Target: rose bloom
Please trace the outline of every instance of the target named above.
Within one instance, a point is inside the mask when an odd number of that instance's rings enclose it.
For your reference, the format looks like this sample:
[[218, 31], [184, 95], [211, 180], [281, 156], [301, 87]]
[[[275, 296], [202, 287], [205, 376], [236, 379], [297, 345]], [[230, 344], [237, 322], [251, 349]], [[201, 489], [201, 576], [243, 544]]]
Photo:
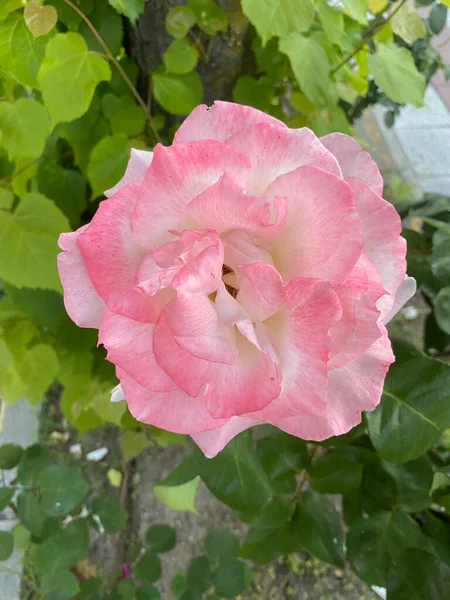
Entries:
[[385, 324], [415, 292], [415, 281], [405, 276], [405, 241], [400, 235], [402, 222], [393, 206], [381, 198], [383, 181], [375, 162], [351, 137], [336, 132], [318, 139], [310, 129], [289, 129], [281, 122], [253, 108], [218, 101], [210, 108], [198, 106], [180, 127], [171, 146], [156, 145], [153, 153], [133, 150], [124, 178], [106, 195], [91, 223], [60, 237], [59, 269], [67, 312], [80, 327], [99, 328], [99, 342], [106, 347], [108, 360], [114, 363], [120, 384], [114, 391], [112, 400], [125, 399], [135, 419], [173, 432], [190, 434], [207, 456], [214, 456], [238, 433], [256, 424], [269, 423], [295, 436], [316, 441], [344, 433], [361, 421], [361, 411], [371, 411], [379, 402], [387, 369], [394, 360]]

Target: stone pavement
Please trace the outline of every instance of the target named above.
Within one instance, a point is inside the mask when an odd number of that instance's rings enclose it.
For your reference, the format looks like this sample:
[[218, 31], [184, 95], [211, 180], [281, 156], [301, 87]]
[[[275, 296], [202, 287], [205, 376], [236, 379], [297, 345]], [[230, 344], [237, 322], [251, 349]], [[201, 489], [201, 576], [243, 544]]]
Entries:
[[[7, 405], [0, 400], [0, 445], [7, 443], [13, 443], [26, 447], [38, 439], [38, 409], [22, 399], [11, 405]], [[0, 600], [20, 600], [20, 584], [22, 571], [21, 552], [16, 549], [9, 560], [0, 563]], [[17, 522], [12, 511], [3, 511], [0, 515], [0, 531], [11, 531]], [[5, 473], [5, 482], [1, 481], [0, 485], [8, 484], [14, 479], [15, 474], [12, 470]]]

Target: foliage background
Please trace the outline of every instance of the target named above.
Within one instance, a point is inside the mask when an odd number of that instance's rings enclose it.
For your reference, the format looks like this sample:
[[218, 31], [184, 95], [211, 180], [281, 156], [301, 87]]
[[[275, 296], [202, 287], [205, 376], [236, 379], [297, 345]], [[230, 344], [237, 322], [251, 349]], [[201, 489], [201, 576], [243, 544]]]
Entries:
[[[122, 458], [128, 464], [149, 444], [150, 437], [162, 444], [179, 441], [178, 436], [136, 424], [123, 403], [108, 402], [116, 377], [92, 331], [78, 329], [65, 314], [56, 266], [58, 234], [89, 222], [104, 194], [123, 175], [131, 147], [150, 150], [158, 141], [169, 144], [181, 119], [203, 100], [230, 99], [262, 109], [294, 127], [309, 126], [320, 136], [335, 130], [353, 134], [353, 123], [370, 104], [386, 105], [386, 124], [391, 127], [403, 103], [422, 106], [426, 85], [438, 68], [449, 74], [431, 40], [445, 25], [449, 3], [420, 0], [415, 5], [431, 7], [426, 21], [404, 0], [343, 0], [339, 3], [322, 0], [190, 0], [186, 2], [155, 0], [3, 0], [0, 9], [0, 393], [7, 403], [22, 396], [37, 404], [55, 379], [63, 385], [60, 404], [63, 415], [80, 435], [107, 422], [119, 427]], [[450, 199], [434, 196], [416, 202], [405, 200], [396, 207], [405, 221], [409, 273], [416, 278], [429, 309], [421, 349], [400, 341], [395, 344], [397, 361], [388, 374], [382, 404], [348, 435], [322, 444], [308, 444], [267, 427], [238, 437], [214, 460], [207, 460], [196, 450], [154, 491], [160, 500], [176, 510], [194, 510], [195, 489], [200, 477], [215, 496], [239, 513], [249, 530], [241, 548], [225, 532], [217, 545], [233, 546], [223, 561], [209, 550], [174, 595], [184, 599], [234, 597], [251, 584], [246, 560], [262, 563], [302, 549], [340, 568], [347, 561], [364, 582], [388, 587], [388, 600], [410, 600], [412, 581], [417, 599], [443, 599], [450, 583], [450, 464], [450, 368], [447, 363], [450, 340]], [[28, 449], [23, 456], [17, 448], [2, 448], [0, 469], [20, 466], [17, 481], [0, 489], [0, 509], [12, 504], [33, 544], [43, 599], [69, 600], [81, 583], [74, 570], [86, 551], [88, 522], [111, 534], [126, 525], [126, 512], [120, 502], [92, 494], [79, 470], [72, 466], [52, 466], [54, 459], [41, 447]], [[156, 598], [152, 581], [138, 575], [133, 583], [121, 585], [114, 598]], [[0, 534], [0, 559], [12, 549], [13, 538]], [[79, 549], [61, 564], [53, 558], [70, 547]], [[327, 495], [342, 495], [344, 509], [340, 512]], [[157, 552], [150, 542], [149, 561], [158, 565]], [[227, 580], [235, 583], [231, 590], [221, 588]]]

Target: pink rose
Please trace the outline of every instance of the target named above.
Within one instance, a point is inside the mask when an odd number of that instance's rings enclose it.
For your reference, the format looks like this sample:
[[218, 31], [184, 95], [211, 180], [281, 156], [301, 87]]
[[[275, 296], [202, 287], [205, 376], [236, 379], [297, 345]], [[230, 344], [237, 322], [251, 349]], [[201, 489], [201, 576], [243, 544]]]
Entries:
[[393, 206], [381, 198], [383, 182], [377, 166], [352, 138], [336, 132], [319, 139], [308, 129], [291, 130], [281, 122], [252, 108], [218, 101], [210, 108], [198, 106], [179, 128], [171, 147], [156, 146], [153, 153], [133, 150], [125, 176], [107, 195], [90, 224], [73, 233], [61, 234], [59, 266], [67, 311], [78, 326], [99, 328], [99, 342], [105, 346], [120, 381], [112, 399], [125, 398], [135, 419], [175, 432], [190, 434], [208, 457], [216, 454], [238, 433], [259, 423], [270, 423], [295, 436], [316, 441], [346, 432], [361, 421], [361, 411], [372, 410], [379, 402], [386, 373], [394, 359], [384, 323], [415, 293], [415, 281], [405, 277], [405, 241], [400, 235], [401, 221]]

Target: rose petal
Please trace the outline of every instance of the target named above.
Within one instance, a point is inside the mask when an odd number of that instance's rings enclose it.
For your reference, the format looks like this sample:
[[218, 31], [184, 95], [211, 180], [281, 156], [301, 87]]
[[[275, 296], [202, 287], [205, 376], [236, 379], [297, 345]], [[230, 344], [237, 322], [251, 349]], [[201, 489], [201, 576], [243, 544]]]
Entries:
[[413, 297], [416, 292], [417, 287], [416, 280], [413, 278], [406, 275], [404, 281], [402, 282], [397, 290], [394, 303], [390, 312], [387, 317], [384, 318], [383, 323], [387, 324], [409, 300]]
[[127, 185], [143, 178], [153, 158], [153, 152], [139, 150], [132, 148], [130, 154], [130, 158], [124, 175], [120, 181], [112, 188], [104, 192], [105, 195], [108, 199], [123, 187]]

